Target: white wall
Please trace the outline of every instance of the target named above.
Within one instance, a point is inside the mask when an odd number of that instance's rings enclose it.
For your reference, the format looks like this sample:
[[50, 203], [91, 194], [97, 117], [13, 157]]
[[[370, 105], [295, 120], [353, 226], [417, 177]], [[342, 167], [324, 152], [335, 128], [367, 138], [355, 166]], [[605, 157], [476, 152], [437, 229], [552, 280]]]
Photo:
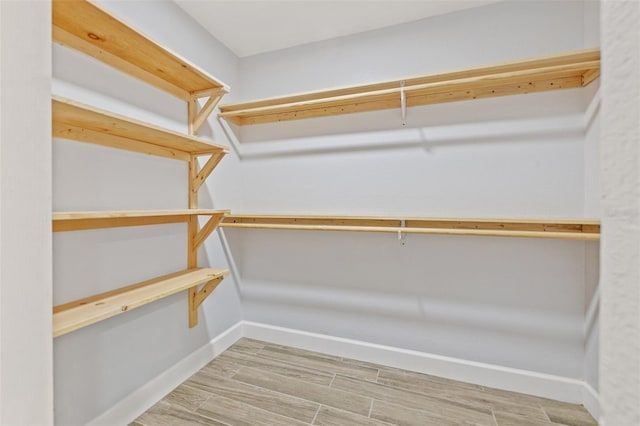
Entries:
[[637, 400], [640, 393], [640, 31], [640, 3], [633, 1], [622, 2], [605, 0], [602, 6], [602, 39], [603, 53], [601, 174], [602, 178], [602, 280], [600, 374], [600, 384], [603, 414], [603, 424], [610, 426], [640, 424], [640, 405]]
[[[59, 424], [83, 424], [92, 419], [214, 338], [241, 319], [240, 302], [234, 280], [229, 276], [200, 308], [200, 324], [196, 328], [188, 329], [187, 296], [184, 292], [55, 339], [54, 343], [55, 421]], [[55, 211], [187, 208], [187, 163], [59, 139], [53, 142], [53, 207]], [[59, 233], [54, 235], [53, 302], [59, 304], [186, 268], [186, 224], [169, 225]], [[92, 105], [186, 133], [186, 103], [73, 50], [55, 44], [53, 50], [54, 93]], [[236, 84], [237, 64], [236, 57], [209, 35], [172, 2], [103, 2], [104, 6], [159, 42], [182, 55], [232, 86]], [[200, 207], [229, 208], [228, 194], [232, 189], [220, 184], [220, 180], [234, 181], [234, 171], [224, 159], [200, 194]], [[201, 266], [228, 267], [218, 236], [213, 233], [200, 256]], [[223, 131], [211, 120], [202, 134], [225, 144]]]
[[[226, 230], [228, 241], [240, 270], [243, 308], [247, 320], [574, 378], [583, 378], [586, 254], [588, 244], [572, 241], [426, 236], [410, 236], [402, 247], [393, 235]], [[400, 126], [400, 112], [392, 110], [228, 129], [240, 157], [238, 191], [231, 204], [236, 212], [373, 215], [552, 217], [582, 217], [585, 211], [584, 91], [565, 91], [409, 108], [406, 129]], [[585, 47], [583, 3], [571, 2], [506, 2], [334, 40], [241, 59], [240, 72], [243, 99], [382, 80], [581, 49]]]
[[[584, 217], [600, 218], [600, 146], [600, 77], [584, 90], [585, 100], [584, 178]], [[586, 270], [585, 291], [585, 340], [584, 379], [596, 392], [599, 388], [598, 378], [599, 328], [599, 310], [600, 292], [599, 287], [600, 245], [596, 243], [586, 244], [585, 261]], [[600, 46], [600, 1], [589, 1], [584, 3], [584, 42], [586, 46]]]
[[1, 95], [0, 114], [0, 371], [0, 425], [40, 425], [51, 424], [53, 420], [53, 390], [51, 320], [51, 146], [50, 95], [51, 75], [50, 37], [50, 4], [46, 2], [1, 1], [0, 6], [0, 91]]

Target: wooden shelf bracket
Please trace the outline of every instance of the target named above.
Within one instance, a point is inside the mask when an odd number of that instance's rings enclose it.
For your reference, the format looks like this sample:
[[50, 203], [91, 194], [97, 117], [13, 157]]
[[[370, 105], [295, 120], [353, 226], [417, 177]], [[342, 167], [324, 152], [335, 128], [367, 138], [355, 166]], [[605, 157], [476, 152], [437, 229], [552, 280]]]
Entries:
[[212, 155], [199, 172], [194, 176], [193, 181], [191, 185], [193, 191], [197, 192], [204, 183], [205, 181], [222, 159], [224, 157], [224, 153], [217, 153]]
[[221, 223], [225, 216], [224, 213], [216, 216], [211, 216], [207, 222], [197, 233], [194, 237], [192, 244], [196, 249], [200, 247], [208, 237], [217, 227]]
[[193, 288], [194, 291], [189, 291], [189, 318], [195, 318], [195, 323], [192, 327], [191, 323], [190, 326], [191, 328], [197, 324], [198, 320], [198, 308], [204, 301], [222, 281], [225, 277], [218, 277], [206, 283], [199, 289]]
[[[197, 217], [191, 217], [188, 222], [188, 253], [187, 260], [188, 268], [196, 268], [198, 264], [198, 250], [209, 236], [223, 220], [227, 212], [222, 210], [219, 214], [212, 215], [204, 225], [200, 229]], [[198, 191], [213, 170], [223, 157], [217, 154], [213, 154], [201, 169], [199, 168], [198, 157], [194, 155], [189, 163], [189, 209], [197, 209], [198, 201]], [[205, 284], [199, 289], [195, 287], [190, 288], [188, 292], [189, 318], [189, 327], [192, 328], [198, 324], [198, 308], [203, 302], [213, 291], [223, 279], [216, 277]]]
[[400, 84], [400, 88], [401, 110], [402, 126], [406, 126], [406, 106], [407, 108], [406, 99], [405, 87], [406, 81], [402, 80]]
[[[197, 135], [200, 129], [220, 101], [224, 95], [228, 93], [228, 89], [223, 88], [219, 89], [214, 89], [193, 93], [187, 104], [188, 104], [188, 120], [189, 134], [193, 136]], [[201, 109], [199, 106], [199, 99], [207, 96], [209, 97]]]

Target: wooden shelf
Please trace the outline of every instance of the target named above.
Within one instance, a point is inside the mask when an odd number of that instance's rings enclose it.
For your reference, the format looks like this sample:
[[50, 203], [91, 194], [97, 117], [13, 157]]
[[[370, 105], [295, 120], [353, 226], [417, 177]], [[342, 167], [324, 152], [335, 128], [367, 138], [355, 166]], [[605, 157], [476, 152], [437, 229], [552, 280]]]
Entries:
[[422, 234], [463, 235], [513, 237], [594, 240], [600, 239], [600, 223], [596, 220], [579, 219], [574, 220], [531, 219], [418, 218], [333, 216], [293, 216], [271, 215], [227, 215], [219, 226], [230, 228], [275, 229], [330, 231], [413, 233]]
[[92, 2], [84, 0], [54, 0], [52, 5], [53, 35], [54, 41], [89, 55], [123, 72], [187, 101], [195, 97], [201, 97], [218, 91], [228, 92], [229, 88], [223, 83], [178, 55], [163, 47]]
[[95, 323], [180, 292], [206, 283], [207, 294], [211, 292], [215, 287], [229, 272], [228, 270], [203, 268], [191, 269], [164, 276], [115, 290], [54, 307], [53, 312], [53, 336], [56, 337]]
[[476, 68], [455, 72], [410, 78], [360, 86], [298, 94], [220, 106], [220, 116], [238, 125], [248, 125], [394, 108], [401, 108], [401, 82], [405, 82], [406, 106], [413, 106], [537, 92], [585, 86], [599, 76], [600, 66], [600, 49], [590, 49], [576, 52]]
[[206, 140], [165, 129], [102, 110], [60, 97], [53, 97], [52, 113], [53, 117], [53, 136], [142, 153], [186, 161], [190, 161], [192, 156], [211, 154], [224, 154], [228, 152], [224, 146], [211, 143]]
[[188, 222], [191, 217], [196, 216], [210, 216], [221, 220], [230, 210], [190, 209], [185, 209], [181, 210], [149, 210], [127, 211], [101, 211], [79, 212], [61, 212], [53, 213], [53, 232], [58, 232], [105, 228], [118, 227], [152, 225], [184, 222]]

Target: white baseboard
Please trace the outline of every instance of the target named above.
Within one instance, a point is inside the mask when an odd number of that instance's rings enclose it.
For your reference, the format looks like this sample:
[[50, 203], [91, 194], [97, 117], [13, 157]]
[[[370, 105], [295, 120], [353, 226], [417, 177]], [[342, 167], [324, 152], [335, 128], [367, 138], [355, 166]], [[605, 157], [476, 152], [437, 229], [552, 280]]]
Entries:
[[388, 366], [501, 389], [529, 394], [572, 403], [583, 404], [583, 391], [585, 383], [580, 380], [547, 374], [442, 356], [359, 341], [246, 321], [243, 321], [243, 336], [274, 343], [333, 355], [346, 357]]
[[591, 386], [581, 380], [431, 354], [355, 340], [308, 332], [247, 321], [240, 321], [199, 349], [126, 397], [108, 410], [91, 421], [89, 425], [105, 425], [128, 424], [161, 399], [168, 393], [241, 338], [245, 337], [293, 347], [361, 360], [378, 364], [434, 375], [441, 377], [573, 403], [582, 404], [598, 420], [600, 413], [599, 395]]
[[121, 425], [127, 425], [187, 379], [224, 351], [242, 337], [242, 321], [234, 325], [188, 356], [120, 401], [112, 407], [88, 423], [88, 425], [102, 425], [106, 426]]
[[592, 416], [595, 419], [600, 423], [601, 408], [599, 394], [592, 386], [585, 382], [583, 384], [583, 396], [582, 403], [587, 410]]

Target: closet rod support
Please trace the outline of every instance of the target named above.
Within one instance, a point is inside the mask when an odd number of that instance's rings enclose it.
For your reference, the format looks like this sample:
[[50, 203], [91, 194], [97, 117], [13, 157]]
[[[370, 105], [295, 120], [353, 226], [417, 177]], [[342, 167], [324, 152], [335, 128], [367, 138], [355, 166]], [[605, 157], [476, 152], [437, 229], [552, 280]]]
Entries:
[[401, 111], [402, 125], [405, 126], [406, 124], [406, 99], [405, 86], [406, 82], [407, 81], [403, 80], [400, 83], [400, 91]]

